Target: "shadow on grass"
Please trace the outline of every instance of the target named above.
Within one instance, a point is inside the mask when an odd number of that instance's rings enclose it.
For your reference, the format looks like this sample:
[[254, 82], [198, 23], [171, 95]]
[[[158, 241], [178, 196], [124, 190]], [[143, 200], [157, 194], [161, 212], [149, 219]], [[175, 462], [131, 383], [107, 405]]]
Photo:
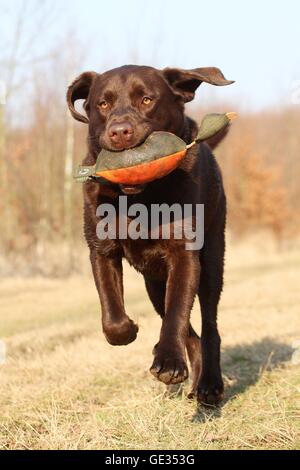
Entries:
[[267, 337], [259, 341], [254, 342], [250, 344], [243, 344], [225, 348], [222, 352], [222, 369], [225, 381], [225, 399], [219, 407], [210, 407], [199, 406], [196, 413], [193, 418], [193, 422], [203, 422], [220, 417], [222, 408], [228, 401], [233, 399], [238, 395], [243, 393], [251, 386], [257, 383], [263, 372], [272, 370], [290, 361], [293, 351], [292, 347], [286, 344]]

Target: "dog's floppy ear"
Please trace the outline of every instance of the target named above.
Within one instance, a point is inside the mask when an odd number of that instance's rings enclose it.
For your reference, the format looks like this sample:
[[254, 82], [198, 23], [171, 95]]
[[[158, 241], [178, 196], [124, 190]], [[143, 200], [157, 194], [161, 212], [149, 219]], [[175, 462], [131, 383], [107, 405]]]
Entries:
[[171, 87], [174, 93], [181, 96], [184, 102], [188, 102], [194, 99], [196, 89], [204, 82], [218, 86], [223, 86], [231, 84], [235, 82], [226, 80], [220, 69], [213, 67], [205, 67], [203, 68], [199, 68], [187, 70], [176, 68], [166, 68], [162, 71], [165, 78]]
[[97, 74], [96, 72], [85, 72], [78, 76], [69, 87], [67, 93], [67, 100], [68, 106], [73, 117], [77, 120], [85, 123], [89, 123], [89, 119], [85, 116], [79, 113], [75, 108], [74, 104], [76, 100], [81, 99], [87, 100], [91, 86]]

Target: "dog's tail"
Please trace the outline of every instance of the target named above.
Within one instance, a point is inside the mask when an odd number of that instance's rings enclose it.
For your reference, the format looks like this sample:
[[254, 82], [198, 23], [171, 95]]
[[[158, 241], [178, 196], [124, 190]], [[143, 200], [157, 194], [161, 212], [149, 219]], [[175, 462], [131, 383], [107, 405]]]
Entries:
[[231, 125], [230, 122], [228, 125], [219, 132], [212, 137], [206, 140], [205, 143], [209, 146], [211, 150], [214, 150], [223, 140], [227, 135], [230, 129]]

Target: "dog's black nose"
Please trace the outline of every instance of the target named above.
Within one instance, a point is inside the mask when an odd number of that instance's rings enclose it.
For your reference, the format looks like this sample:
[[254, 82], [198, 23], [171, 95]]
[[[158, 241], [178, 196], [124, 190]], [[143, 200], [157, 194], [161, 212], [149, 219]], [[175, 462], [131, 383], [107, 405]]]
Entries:
[[131, 124], [127, 121], [122, 121], [124, 122], [114, 123], [109, 127], [108, 134], [111, 141], [113, 145], [117, 148], [125, 148], [131, 145], [132, 143], [133, 138], [134, 130]]

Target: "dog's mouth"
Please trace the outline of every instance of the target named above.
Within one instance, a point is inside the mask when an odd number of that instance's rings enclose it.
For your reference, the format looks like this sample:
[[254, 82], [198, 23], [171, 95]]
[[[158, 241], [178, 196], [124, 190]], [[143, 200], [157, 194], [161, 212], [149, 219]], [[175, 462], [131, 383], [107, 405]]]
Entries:
[[146, 184], [135, 185], [131, 185], [121, 184], [119, 185], [122, 192], [127, 195], [133, 195], [141, 193], [145, 188], [146, 186]]
[[[135, 195], [141, 193], [145, 188], [147, 184], [139, 184], [135, 185], [127, 184], [119, 184], [119, 186], [122, 192], [127, 195]], [[117, 154], [118, 153], [128, 150], [140, 147], [145, 141], [147, 137], [147, 135], [146, 134], [143, 138], [136, 142], [132, 145], [130, 145], [125, 148], [121, 147], [119, 148], [113, 147], [115, 148], [110, 148], [106, 146], [101, 147], [106, 149]]]
[[125, 143], [115, 144], [111, 144], [110, 142], [104, 141], [102, 142], [100, 138], [100, 144], [101, 148], [117, 154], [123, 152], [127, 150], [131, 150], [139, 147], [144, 143], [149, 134], [146, 134], [146, 135], [138, 139], [131, 143], [123, 144]]

